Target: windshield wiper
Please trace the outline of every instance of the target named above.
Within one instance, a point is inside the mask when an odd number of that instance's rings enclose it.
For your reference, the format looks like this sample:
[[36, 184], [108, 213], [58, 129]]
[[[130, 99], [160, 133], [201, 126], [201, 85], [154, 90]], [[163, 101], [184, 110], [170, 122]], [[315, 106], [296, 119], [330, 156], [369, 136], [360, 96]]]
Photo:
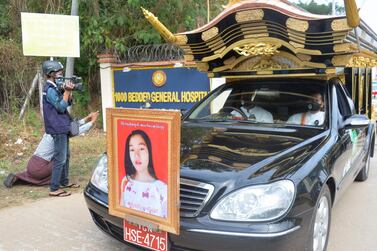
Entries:
[[199, 119], [196, 121], [207, 122], [229, 122], [232, 120], [222, 119]]
[[257, 120], [233, 120], [238, 123], [254, 124], [264, 124], [266, 123], [255, 121]]
[[277, 127], [281, 128], [282, 127], [286, 127], [286, 124], [273, 123], [265, 122], [259, 122], [255, 120], [239, 120], [241, 121], [236, 121], [243, 124], [254, 124], [252, 125], [256, 124], [270, 127]]

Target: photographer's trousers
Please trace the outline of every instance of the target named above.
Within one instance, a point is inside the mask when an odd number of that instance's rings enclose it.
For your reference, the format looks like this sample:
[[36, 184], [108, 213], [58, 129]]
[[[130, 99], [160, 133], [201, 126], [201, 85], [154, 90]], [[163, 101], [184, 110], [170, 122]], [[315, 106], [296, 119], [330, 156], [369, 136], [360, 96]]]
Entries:
[[68, 180], [69, 168], [69, 160], [70, 156], [69, 143], [69, 139], [68, 134], [52, 134], [54, 141], [54, 155], [52, 160], [53, 164], [51, 180], [50, 191], [52, 192], [58, 190], [60, 186], [64, 186], [68, 185], [69, 179]]

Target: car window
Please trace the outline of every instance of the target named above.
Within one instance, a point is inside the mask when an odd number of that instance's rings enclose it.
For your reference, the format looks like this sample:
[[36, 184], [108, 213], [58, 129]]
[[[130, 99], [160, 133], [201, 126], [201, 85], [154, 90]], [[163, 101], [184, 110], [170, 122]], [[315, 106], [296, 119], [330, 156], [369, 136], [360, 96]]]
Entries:
[[350, 99], [351, 99], [346, 91], [342, 86], [341, 84], [338, 84], [334, 87], [336, 87], [337, 96], [338, 104], [339, 111], [343, 117], [346, 117], [352, 115], [354, 112], [352, 108], [350, 106]]
[[210, 95], [190, 113], [187, 119], [189, 120], [217, 122], [229, 122], [263, 124], [297, 125], [304, 126], [323, 126], [326, 120], [326, 98], [324, 95], [325, 86], [320, 84], [310, 84], [274, 83], [255, 83], [241, 82], [224, 85]]

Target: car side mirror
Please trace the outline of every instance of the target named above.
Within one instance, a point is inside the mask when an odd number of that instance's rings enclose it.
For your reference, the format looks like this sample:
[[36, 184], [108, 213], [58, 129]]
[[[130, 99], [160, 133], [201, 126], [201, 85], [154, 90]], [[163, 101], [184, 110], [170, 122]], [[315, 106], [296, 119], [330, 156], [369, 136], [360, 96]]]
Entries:
[[370, 121], [368, 117], [364, 115], [359, 114], [355, 114], [347, 118], [343, 123], [344, 130], [345, 129], [355, 129], [367, 126], [369, 125]]

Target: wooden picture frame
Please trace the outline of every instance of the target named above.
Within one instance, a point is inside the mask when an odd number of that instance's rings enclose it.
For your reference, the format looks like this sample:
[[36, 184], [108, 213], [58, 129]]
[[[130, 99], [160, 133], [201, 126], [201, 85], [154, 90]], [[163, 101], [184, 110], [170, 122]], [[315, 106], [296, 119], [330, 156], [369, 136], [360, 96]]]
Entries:
[[139, 109], [109, 108], [106, 111], [109, 195], [109, 214], [126, 219], [137, 224], [148, 226], [154, 229], [179, 234], [179, 212], [180, 136], [181, 119], [179, 111]]

